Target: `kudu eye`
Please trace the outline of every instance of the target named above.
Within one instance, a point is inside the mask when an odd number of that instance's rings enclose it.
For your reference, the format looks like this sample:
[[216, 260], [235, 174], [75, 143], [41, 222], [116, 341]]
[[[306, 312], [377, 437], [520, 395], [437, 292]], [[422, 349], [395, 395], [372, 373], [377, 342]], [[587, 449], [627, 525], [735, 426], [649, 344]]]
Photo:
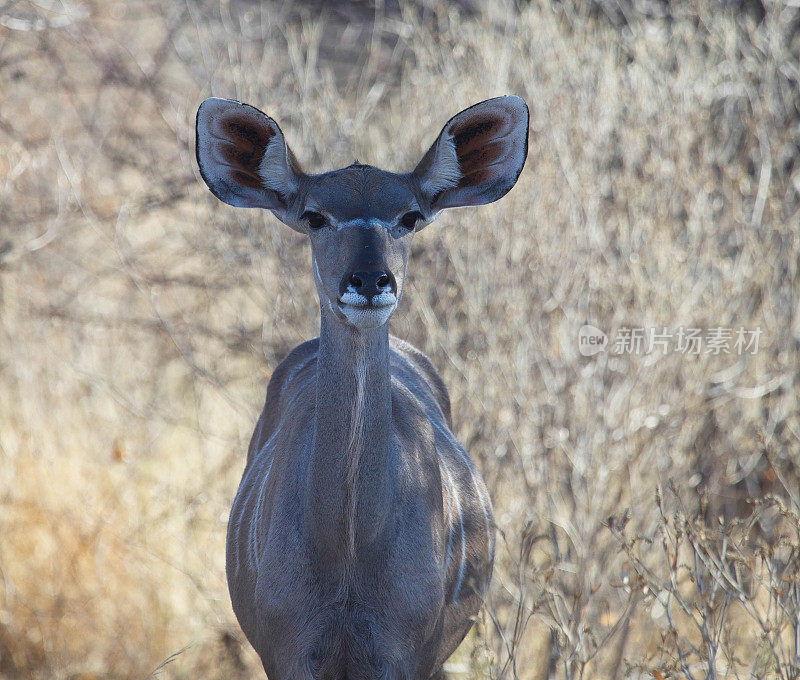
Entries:
[[404, 214], [399, 222], [403, 225], [402, 226], [409, 230], [413, 230], [416, 226], [418, 222], [425, 217], [418, 211], [412, 211]]
[[313, 230], [319, 230], [327, 224], [327, 220], [325, 216], [320, 213], [313, 211], [305, 211], [301, 216], [301, 220], [307, 221], [309, 227]]

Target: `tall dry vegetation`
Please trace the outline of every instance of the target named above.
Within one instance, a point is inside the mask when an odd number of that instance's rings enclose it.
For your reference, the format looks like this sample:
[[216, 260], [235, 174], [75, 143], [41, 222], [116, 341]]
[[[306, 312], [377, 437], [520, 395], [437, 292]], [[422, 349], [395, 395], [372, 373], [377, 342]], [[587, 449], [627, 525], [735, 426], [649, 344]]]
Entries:
[[[478, 100], [508, 92], [525, 96], [532, 111], [529, 159], [518, 185], [499, 205], [447, 214], [416, 238], [408, 292], [392, 329], [429, 353], [451, 390], [456, 428], [489, 482], [503, 539], [488, 605], [473, 634], [449, 667], [456, 677], [797, 677], [800, 654], [798, 559], [800, 190], [800, 9], [786, 2], [588, 3], [571, 2], [345, 5], [321, 15], [309, 4], [243, 2], [0, 2], [0, 676], [14, 678], [257, 677], [258, 667], [231, 615], [222, 561], [227, 514], [243, 466], [244, 450], [271, 372], [291, 347], [317, 332], [317, 312], [305, 241], [266, 214], [223, 207], [201, 185], [194, 159], [193, 117], [198, 103], [210, 94], [246, 100], [275, 116], [307, 170], [321, 171], [359, 160], [390, 169], [410, 169], [449, 115]], [[580, 357], [576, 333], [587, 321], [613, 335], [624, 327], [762, 328], [757, 354], [652, 352]]]

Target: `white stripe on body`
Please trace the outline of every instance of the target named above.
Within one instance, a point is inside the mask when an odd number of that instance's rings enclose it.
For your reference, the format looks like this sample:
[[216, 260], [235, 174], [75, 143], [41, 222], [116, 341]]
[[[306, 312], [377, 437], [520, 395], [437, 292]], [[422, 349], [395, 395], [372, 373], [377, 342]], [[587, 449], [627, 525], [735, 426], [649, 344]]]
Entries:
[[290, 386], [295, 377], [310, 363], [317, 358], [317, 354], [311, 354], [307, 359], [297, 366], [294, 367], [285, 379], [284, 385], [281, 390], [281, 394], [285, 391], [286, 387]]
[[453, 498], [455, 493], [453, 481], [447, 465], [437, 447], [435, 447], [440, 464], [440, 469], [444, 468], [445, 477], [443, 478], [447, 486], [447, 516], [448, 536], [446, 557], [445, 564], [445, 573], [449, 572], [449, 566], [451, 558], [452, 544], [452, 532], [450, 528], [452, 524], [453, 514]]
[[[247, 506], [247, 501], [254, 488], [248, 488], [249, 481], [253, 477], [256, 470], [261, 474], [267, 452], [272, 446], [280, 428], [276, 428], [270, 438], [260, 450], [258, 455], [244, 475], [234, 500], [235, 508], [244, 489], [247, 489], [248, 498], [243, 498], [235, 525], [235, 537], [236, 549], [235, 573], [237, 576], [240, 570], [239, 550], [242, 525]], [[253, 535], [253, 528], [256, 523], [252, 522], [248, 529], [248, 545], [247, 550], [248, 564], [252, 567], [252, 555], [255, 539]], [[263, 477], [265, 487], [272, 463], [271, 457], [268, 461], [266, 473]]]
[[480, 501], [483, 512], [486, 525], [487, 536], [490, 558], [490, 562], [494, 555], [494, 546], [491, 533], [491, 521], [488, 509], [488, 505], [481, 488], [478, 483], [471, 465], [471, 461], [462, 446], [448, 430], [439, 425], [434, 417], [429, 419], [434, 426], [450, 443], [458, 452], [461, 458], [468, 470], [477, 495]]
[[452, 515], [452, 503], [454, 503], [458, 514], [458, 518], [461, 536], [461, 558], [458, 573], [458, 578], [453, 592], [452, 601], [456, 600], [458, 595], [465, 571], [466, 565], [466, 540], [463, 522], [463, 515], [461, 509], [460, 499], [458, 495], [457, 487], [454, 483], [448, 467], [443, 455], [439, 451], [438, 447], [435, 448], [440, 461], [445, 471], [448, 486], [451, 492], [448, 496], [448, 537], [446, 567], [446, 572], [449, 572], [449, 565], [451, 556], [452, 542], [452, 532], [450, 520]]
[[[490, 513], [488, 509], [491, 503], [490, 499], [485, 495], [475, 476], [471, 460], [461, 444], [448, 429], [439, 424], [442, 417], [441, 410], [428, 408], [428, 420], [449, 443], [452, 447], [456, 449], [462, 461], [469, 472], [471, 480], [481, 505], [484, 516], [489, 552], [489, 562], [494, 559], [494, 542], [492, 538]], [[456, 599], [465, 567], [463, 561], [459, 570], [460, 575], [456, 590], [454, 591], [453, 602]], [[414, 374], [418, 376], [418, 372], [407, 358], [403, 356], [405, 362]], [[463, 519], [461, 515], [460, 499], [458, 503], [459, 521], [463, 535]], [[448, 476], [455, 494], [457, 488], [448, 470]], [[437, 454], [442, 463], [447, 467], [441, 452], [436, 446]], [[462, 539], [462, 554], [465, 554], [465, 541]], [[434, 404], [438, 402], [433, 398]]]
[[[247, 558], [248, 566], [252, 569], [256, 568], [260, 548], [258, 536], [259, 519], [262, 511], [265, 492], [274, 457], [274, 450], [272, 456], [267, 456], [273, 446], [284, 422], [283, 416], [287, 413], [298, 397], [312, 381], [316, 379], [316, 373], [308, 378], [295, 390], [287, 403], [282, 410], [282, 417], [269, 439], [261, 448], [255, 460], [242, 479], [234, 501], [234, 508], [243, 490], [247, 488], [251, 477], [263, 475], [255, 508], [248, 529]], [[241, 530], [248, 504], [244, 498], [235, 525], [235, 541], [236, 545], [234, 573], [238, 576], [241, 566], [239, 556], [239, 548], [241, 544]], [[316, 354], [312, 354], [309, 358], [293, 369], [286, 379], [280, 397], [297, 375], [312, 361], [316, 359]], [[248, 497], [254, 491], [255, 485], [247, 490]], [[263, 471], [264, 461], [267, 461], [266, 472]]]
[[[250, 539], [248, 542], [248, 565], [254, 570], [257, 566], [260, 549], [258, 533], [263, 506], [263, 501], [268, 480], [274, 458], [274, 451], [272, 456], [269, 460], [266, 470], [263, 476], [253, 516], [250, 519]], [[266, 457], [268, 443], [261, 451], [261, 455]]]

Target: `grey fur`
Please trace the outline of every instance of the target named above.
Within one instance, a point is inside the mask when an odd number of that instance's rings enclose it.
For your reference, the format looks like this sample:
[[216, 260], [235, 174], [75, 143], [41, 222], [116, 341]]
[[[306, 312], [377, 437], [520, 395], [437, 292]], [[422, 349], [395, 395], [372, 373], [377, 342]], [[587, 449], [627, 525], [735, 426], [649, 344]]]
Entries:
[[[518, 176], [526, 149], [509, 147], [527, 140], [527, 108], [522, 130], [518, 98], [499, 98], [474, 107], [447, 122], [441, 138], [466, 160], [444, 163], [436, 157], [437, 141], [414, 172], [400, 175], [359, 164], [321, 175], [302, 174], [276, 123], [251, 107], [215, 99], [198, 113], [198, 157], [204, 177], [219, 198], [240, 206], [268, 207], [285, 223], [310, 236], [314, 276], [320, 300], [321, 336], [296, 347], [272, 374], [263, 410], [250, 443], [245, 470], [228, 522], [227, 574], [234, 611], [271, 680], [423, 680], [443, 677], [442, 665], [466, 635], [482, 603], [491, 575], [495, 539], [491, 503], [480, 473], [453, 434], [448, 391], [426, 355], [389, 334], [387, 320], [401, 297], [414, 230], [402, 226], [403, 214], [421, 213], [421, 227], [435, 217], [436, 205], [475, 204], [503, 195]], [[393, 289], [367, 298], [353, 290], [348, 273], [361, 271], [390, 273]], [[488, 129], [498, 131], [478, 153], [456, 146]], [[327, 225], [312, 230], [303, 217], [309, 210], [323, 214]], [[472, 178], [459, 186], [459, 161]], [[279, 169], [263, 167], [273, 157]]]

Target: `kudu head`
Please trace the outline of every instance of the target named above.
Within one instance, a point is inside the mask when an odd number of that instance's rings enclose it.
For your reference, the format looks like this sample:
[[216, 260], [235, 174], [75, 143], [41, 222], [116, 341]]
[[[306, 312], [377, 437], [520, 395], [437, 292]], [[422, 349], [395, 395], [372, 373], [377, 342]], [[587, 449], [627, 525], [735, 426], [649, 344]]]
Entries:
[[414, 170], [401, 175], [357, 163], [341, 169], [314, 175], [303, 172], [276, 122], [256, 108], [230, 100], [210, 97], [201, 104], [197, 116], [197, 158], [202, 176], [214, 195], [231, 206], [267, 208], [288, 226], [310, 237], [316, 283], [322, 308], [327, 308], [335, 319], [357, 329], [373, 328], [385, 324], [398, 304], [402, 291], [413, 234], [431, 222], [442, 209], [488, 204], [504, 196], [516, 182], [526, 159], [529, 113], [524, 101], [516, 96], [504, 96], [479, 103], [452, 117]]

